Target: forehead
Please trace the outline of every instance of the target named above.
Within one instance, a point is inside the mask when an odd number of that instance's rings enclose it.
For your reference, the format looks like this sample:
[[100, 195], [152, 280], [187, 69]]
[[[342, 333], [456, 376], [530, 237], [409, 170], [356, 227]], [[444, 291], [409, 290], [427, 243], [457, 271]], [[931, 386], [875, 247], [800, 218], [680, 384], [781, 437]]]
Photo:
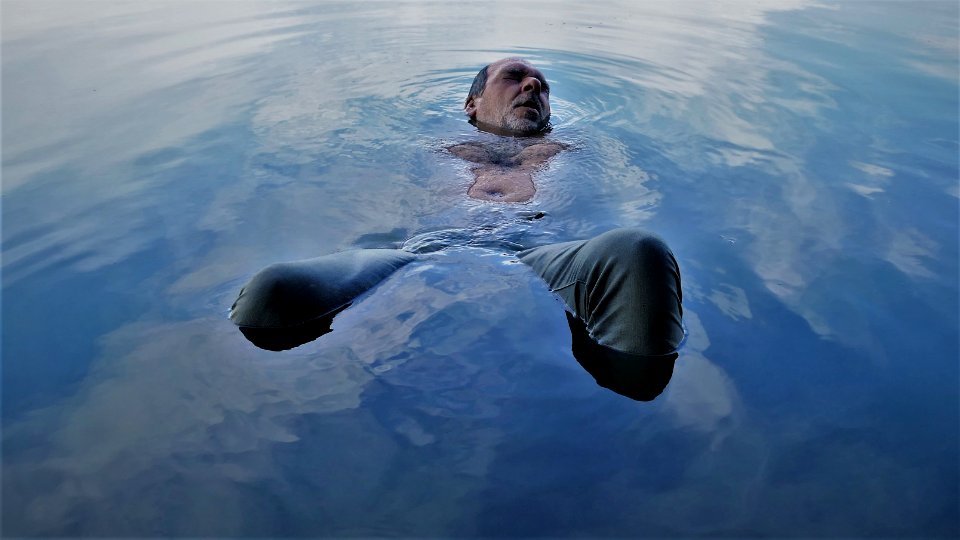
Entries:
[[494, 75], [505, 74], [514, 74], [526, 76], [533, 76], [541, 80], [546, 80], [542, 72], [528, 63], [521, 60], [514, 60], [508, 59], [496, 63], [492, 66]]

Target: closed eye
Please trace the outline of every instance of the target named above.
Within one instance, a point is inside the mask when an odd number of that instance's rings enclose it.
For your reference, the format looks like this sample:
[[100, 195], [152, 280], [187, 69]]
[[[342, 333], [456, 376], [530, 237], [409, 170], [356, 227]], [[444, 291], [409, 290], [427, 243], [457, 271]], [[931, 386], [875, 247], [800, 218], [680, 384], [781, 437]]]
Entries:
[[[503, 72], [502, 78], [505, 80], [520, 82], [531, 73], [521, 69], [508, 69]], [[544, 78], [539, 76], [536, 78], [540, 81], [541, 87], [541, 92], [550, 93], [550, 87]]]

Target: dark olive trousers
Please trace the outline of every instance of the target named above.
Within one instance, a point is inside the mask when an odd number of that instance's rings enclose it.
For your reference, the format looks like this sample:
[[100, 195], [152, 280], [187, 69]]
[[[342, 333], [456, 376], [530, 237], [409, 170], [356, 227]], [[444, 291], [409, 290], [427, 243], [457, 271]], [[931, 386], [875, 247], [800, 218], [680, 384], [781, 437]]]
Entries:
[[[671, 251], [660, 238], [638, 229], [626, 228], [609, 231], [593, 238], [538, 247], [518, 252], [520, 260], [531, 267], [564, 302], [574, 315], [582, 321], [590, 337], [599, 344], [630, 355], [664, 355], [676, 350], [683, 338], [681, 281], [678, 265]], [[231, 310], [230, 318], [253, 343], [269, 350], [282, 350], [307, 342], [329, 331], [332, 319], [359, 295], [377, 284], [402, 266], [417, 259], [417, 255], [400, 250], [384, 249], [363, 249], [343, 252], [302, 261], [274, 264], [260, 271], [244, 286]]]

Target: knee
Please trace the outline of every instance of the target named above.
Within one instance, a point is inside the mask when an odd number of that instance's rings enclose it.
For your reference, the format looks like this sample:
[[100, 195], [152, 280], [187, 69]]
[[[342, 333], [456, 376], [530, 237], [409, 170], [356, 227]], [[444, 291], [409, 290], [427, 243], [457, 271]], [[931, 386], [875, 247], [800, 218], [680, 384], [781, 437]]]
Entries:
[[296, 326], [334, 313], [353, 301], [358, 295], [371, 288], [400, 267], [414, 260], [415, 255], [388, 249], [346, 251], [306, 260], [273, 264], [254, 275], [241, 291], [231, 310], [230, 317], [237, 326], [263, 328], [279, 328]]
[[317, 283], [311, 283], [302, 266], [295, 263], [281, 263], [269, 266], [256, 274], [241, 290], [238, 298], [231, 308], [230, 317], [247, 339], [256, 346], [271, 351], [281, 351], [293, 348], [313, 340], [331, 331], [333, 317], [348, 306], [349, 302], [339, 306], [317, 295]]
[[596, 261], [588, 271], [591, 302], [599, 313], [596, 317], [600, 322], [607, 344], [618, 350], [644, 355], [662, 354], [672, 351], [682, 341], [682, 298], [680, 272], [672, 251], [661, 238], [645, 231], [630, 228], [611, 231], [596, 237], [598, 251], [592, 254]]
[[256, 273], [242, 288], [230, 311], [230, 318], [237, 326], [259, 328], [275, 328], [296, 325], [323, 314], [321, 313], [306, 313], [305, 309], [310, 305], [315, 309], [324, 307], [308, 301], [312, 287], [306, 284], [301, 267], [293, 263], [275, 263]]
[[678, 272], [677, 265], [673, 253], [664, 240], [655, 234], [636, 228], [619, 228], [602, 234], [595, 239], [598, 243], [607, 260], [619, 266], [635, 268], [639, 271], [661, 268]]

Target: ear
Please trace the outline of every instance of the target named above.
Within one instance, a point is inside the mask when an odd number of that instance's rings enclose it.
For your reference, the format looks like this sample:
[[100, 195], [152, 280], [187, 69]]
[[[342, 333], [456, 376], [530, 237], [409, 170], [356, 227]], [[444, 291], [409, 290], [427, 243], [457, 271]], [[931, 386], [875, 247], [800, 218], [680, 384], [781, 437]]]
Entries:
[[478, 98], [474, 97], [470, 97], [466, 102], [464, 107], [464, 111], [467, 116], [474, 120], [476, 119], [477, 110], [478, 104]]

